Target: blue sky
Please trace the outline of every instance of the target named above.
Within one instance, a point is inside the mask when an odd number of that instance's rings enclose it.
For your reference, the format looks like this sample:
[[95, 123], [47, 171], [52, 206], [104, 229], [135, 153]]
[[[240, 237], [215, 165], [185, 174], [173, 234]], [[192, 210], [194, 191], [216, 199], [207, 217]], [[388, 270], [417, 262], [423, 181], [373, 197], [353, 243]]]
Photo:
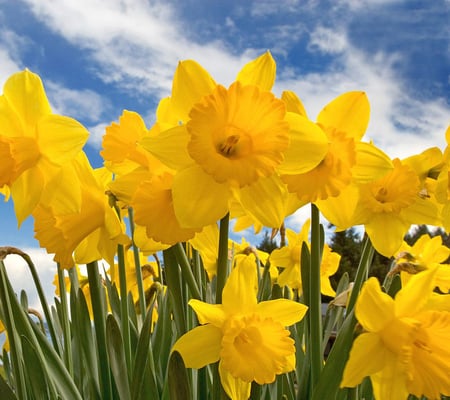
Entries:
[[[411, 0], [207, 0], [63, 0], [53, 1], [31, 0], [0, 0], [0, 82], [2, 86], [9, 75], [27, 67], [41, 76], [54, 112], [75, 117], [88, 128], [91, 135], [85, 150], [95, 168], [102, 165], [98, 155], [105, 126], [118, 119], [123, 109], [138, 111], [150, 127], [158, 100], [170, 94], [172, 76], [178, 61], [191, 58], [201, 63], [217, 81], [226, 85], [231, 83], [241, 67], [248, 61], [269, 49], [277, 62], [277, 79], [274, 91], [279, 94], [286, 89], [294, 90], [303, 101], [310, 117], [314, 118], [323, 106], [339, 94], [351, 90], [365, 90], [371, 103], [371, 121], [365, 138], [373, 141], [392, 157], [406, 157], [432, 146], [445, 147], [444, 132], [450, 121], [450, 0], [421, 1]], [[26, 221], [19, 232], [10, 203], [0, 203], [0, 244], [31, 248], [36, 247], [31, 220]], [[290, 221], [294, 227], [305, 217], [301, 212]]]

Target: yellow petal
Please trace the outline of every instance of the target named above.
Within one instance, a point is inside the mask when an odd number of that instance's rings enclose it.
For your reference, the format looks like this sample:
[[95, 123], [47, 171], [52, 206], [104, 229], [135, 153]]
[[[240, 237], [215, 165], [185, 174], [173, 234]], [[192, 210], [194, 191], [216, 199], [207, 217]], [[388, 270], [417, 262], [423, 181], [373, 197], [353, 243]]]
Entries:
[[256, 264], [253, 266], [247, 263], [241, 263], [231, 271], [223, 290], [222, 297], [222, 302], [224, 310], [227, 315], [252, 313], [254, 310], [257, 303], [256, 295], [257, 283], [257, 275]]
[[23, 172], [21, 176], [11, 185], [11, 195], [14, 201], [14, 207], [17, 220], [19, 226], [33, 211], [39, 202], [45, 185], [43, 174], [39, 168], [33, 168]]
[[290, 144], [288, 148], [285, 152], [285, 160], [276, 169], [282, 174], [298, 174], [307, 172], [316, 166], [322, 161], [326, 154], [328, 149], [328, 141], [327, 137], [322, 129], [314, 123], [301, 115], [288, 112], [285, 117], [290, 126]]
[[301, 101], [295, 93], [291, 91], [283, 91], [281, 98], [285, 102], [287, 111], [295, 113], [303, 116], [307, 118], [306, 110], [305, 109]]
[[405, 377], [402, 364], [398, 357], [390, 353], [387, 353], [388, 356], [385, 362], [385, 367], [379, 372], [372, 375], [371, 380], [375, 399], [391, 400], [408, 399], [408, 391], [405, 384]]
[[267, 91], [271, 90], [275, 80], [276, 72], [276, 64], [270, 52], [268, 50], [267, 52], [245, 65], [239, 73], [236, 80], [245, 85], [256, 85], [261, 89]]
[[385, 364], [387, 350], [384, 346], [379, 335], [371, 333], [363, 333], [354, 340], [349, 357], [345, 367], [340, 387], [354, 387], [360, 383], [364, 377], [369, 376], [381, 370]]
[[183, 168], [193, 163], [187, 151], [187, 145], [189, 138], [185, 125], [181, 125], [167, 130], [160, 133], [154, 137], [146, 137], [141, 140], [140, 143], [144, 149], [148, 151], [170, 168], [177, 169]]
[[392, 161], [385, 153], [372, 144], [368, 143], [358, 142], [356, 144], [356, 164], [352, 169], [352, 173], [355, 180], [359, 183], [366, 183], [376, 179], [380, 178], [393, 169]]
[[411, 277], [407, 284], [398, 292], [395, 298], [395, 309], [396, 315], [400, 317], [405, 316], [413, 316], [424, 308], [436, 285], [435, 279], [437, 271], [437, 267], [421, 272]]
[[258, 303], [256, 308], [256, 312], [264, 318], [271, 318], [275, 321], [279, 322], [286, 327], [294, 324], [302, 319], [307, 311], [308, 307], [303, 304], [291, 300], [283, 299], [277, 299], [273, 300], [265, 301]]
[[215, 223], [226, 215], [228, 211], [228, 200], [230, 197], [229, 187], [225, 184], [219, 184], [209, 175], [204, 172], [197, 164], [181, 170], [175, 175], [172, 190], [175, 212], [176, 216], [182, 227], [201, 227]]
[[6, 82], [4, 86], [4, 95], [17, 113], [22, 118], [25, 130], [25, 136], [34, 136], [35, 132], [34, 127], [42, 116], [49, 115], [51, 111], [50, 105], [46, 96], [42, 82], [39, 76], [26, 69], [11, 76]]
[[180, 123], [181, 122], [186, 123], [188, 119], [188, 114], [193, 105], [201, 100], [202, 97], [210, 93], [216, 85], [216, 83], [207, 71], [199, 64], [192, 60], [187, 60], [179, 63], [175, 73], [173, 81], [171, 103], [172, 111]]
[[200, 301], [195, 299], [191, 299], [188, 304], [193, 308], [197, 315], [200, 324], [205, 324], [209, 323], [219, 328], [221, 327], [225, 319], [225, 315], [222, 304], [211, 304]]
[[171, 351], [177, 351], [180, 353], [187, 368], [201, 368], [206, 365], [219, 361], [222, 335], [221, 330], [210, 324], [197, 327], [180, 337], [174, 345]]
[[251, 383], [243, 381], [243, 380], [238, 378], [234, 378], [227, 370], [223, 368], [222, 363], [219, 363], [219, 373], [222, 386], [228, 396], [233, 400], [246, 400], [250, 397], [251, 387]]
[[89, 135], [88, 131], [77, 121], [71, 118], [57, 115], [50, 115], [41, 119], [37, 126], [37, 132], [39, 139], [39, 145], [41, 149], [41, 153], [53, 163], [60, 165], [74, 158], [80, 152], [86, 141]]
[[372, 277], [365, 282], [358, 298], [355, 309], [355, 315], [362, 326], [367, 330], [371, 332], [379, 332], [390, 321], [394, 318], [394, 300], [388, 295], [382, 292], [378, 281], [376, 278]]
[[375, 249], [381, 254], [387, 257], [391, 257], [397, 252], [401, 245], [405, 234], [410, 226], [410, 224], [401, 219], [398, 215], [387, 213], [379, 213], [373, 215], [369, 223], [365, 224], [366, 231]]
[[336, 98], [323, 108], [317, 119], [317, 123], [321, 125], [325, 128], [331, 127], [339, 131], [345, 132], [347, 136], [352, 137], [358, 141], [361, 139], [365, 132], [369, 121], [370, 111], [370, 106], [366, 94], [363, 92], [356, 92], [348, 92], [341, 95]]
[[254, 217], [260, 223], [268, 227], [279, 228], [282, 224], [286, 215], [286, 206], [288, 198], [288, 194], [287, 189], [279, 177], [275, 174], [266, 178], [261, 178], [251, 185], [241, 188], [236, 196], [247, 213]]

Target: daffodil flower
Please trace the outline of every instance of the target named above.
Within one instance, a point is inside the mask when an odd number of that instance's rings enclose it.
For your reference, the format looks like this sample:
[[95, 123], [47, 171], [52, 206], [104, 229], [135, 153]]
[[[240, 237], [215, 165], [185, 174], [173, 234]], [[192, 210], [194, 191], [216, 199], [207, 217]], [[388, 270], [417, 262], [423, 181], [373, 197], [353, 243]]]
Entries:
[[295, 368], [295, 350], [294, 341], [286, 328], [302, 319], [307, 309], [305, 305], [286, 299], [278, 299], [257, 303], [256, 293], [257, 285], [255, 264], [244, 262], [237, 265], [230, 274], [223, 290], [223, 304], [210, 304], [197, 300], [190, 300], [189, 304], [195, 311], [201, 325], [181, 336], [172, 349], [179, 352], [188, 368], [201, 368], [208, 364], [219, 362], [219, 373], [223, 388], [233, 400], [249, 399], [252, 380], [260, 384], [272, 383], [277, 375], [291, 371]]
[[441, 235], [431, 237], [427, 234], [423, 234], [412, 246], [404, 241], [397, 254], [396, 252], [394, 269], [390, 273], [400, 272], [401, 279], [404, 286], [413, 275], [432, 268], [436, 268], [436, 285], [443, 293], [447, 293], [450, 289], [450, 264], [443, 264], [450, 256], [450, 248], [443, 244]]
[[[13, 199], [15, 211], [19, 224], [32, 213], [34, 209], [41, 200], [44, 192], [48, 200], [55, 192], [60, 191], [59, 196], [66, 195], [66, 203], [72, 212], [79, 210], [81, 198], [75, 181], [70, 179], [72, 175], [65, 176], [64, 179], [58, 179], [58, 175], [65, 164], [71, 162], [81, 150], [89, 135], [87, 130], [77, 121], [68, 117], [52, 114], [50, 106], [41, 79], [35, 74], [28, 70], [24, 70], [9, 77], [4, 86], [0, 102], [0, 188], [8, 186]], [[8, 193], [7, 189], [2, 189], [3, 193]]]
[[[286, 229], [287, 245], [278, 249], [273, 250], [269, 257], [271, 265], [277, 266], [282, 269], [278, 277], [277, 282], [280, 286], [288, 286], [292, 289], [297, 289], [302, 291], [301, 270], [301, 258], [302, 244], [304, 243], [309, 246], [308, 237], [310, 225], [310, 220], [307, 220], [298, 234], [290, 229]], [[320, 269], [321, 279], [321, 293], [331, 297], [335, 297], [335, 292], [330, 283], [329, 277], [335, 274], [339, 266], [340, 259], [340, 255], [332, 251], [326, 243], [324, 245]]]
[[[397, 293], [395, 300], [382, 291], [377, 278], [370, 278], [365, 282], [356, 304], [355, 314], [364, 331], [354, 341], [344, 372], [341, 387], [353, 387], [359, 384], [365, 376], [370, 376], [376, 400], [392, 400], [407, 399], [410, 393], [420, 398], [424, 396], [431, 400], [441, 400], [441, 394], [450, 396], [450, 344], [448, 337], [450, 326], [450, 313], [446, 311], [438, 311], [431, 308], [435, 283], [436, 268], [416, 275]], [[450, 298], [444, 295], [440, 295], [441, 300], [449, 306]]]
[[103, 169], [93, 170], [85, 154], [81, 151], [78, 156], [65, 168], [72, 169], [78, 178], [77, 185], [81, 191], [81, 207], [79, 211], [70, 213], [62, 212], [58, 206], [60, 202], [56, 202], [51, 205], [39, 204], [33, 212], [35, 236], [42, 247], [46, 248], [47, 252], [55, 254], [54, 260], [60, 263], [63, 268], [71, 268], [75, 262], [82, 264], [105, 258], [111, 266], [114, 261], [114, 257], [119, 243], [123, 244], [129, 241], [115, 212], [108, 204], [108, 198], [105, 194], [106, 183], [109, 178], [109, 172]]
[[[216, 222], [229, 212], [231, 199], [237, 200], [251, 216], [266, 226], [279, 227], [284, 219], [287, 190], [277, 174], [286, 169], [302, 172], [312, 168], [319, 163], [326, 151], [327, 141], [324, 133], [302, 129], [302, 121], [296, 114], [287, 112], [284, 102], [273, 95], [270, 91], [274, 82], [276, 65], [269, 52], [245, 65], [231, 85], [227, 88], [216, 83], [204, 69], [194, 61], [189, 60], [180, 63], [175, 74], [171, 98], [164, 100], [158, 109], [157, 136], [140, 141], [143, 146], [176, 172], [173, 183], [173, 198], [175, 213], [182, 226], [191, 227], [202, 227]], [[296, 142], [296, 152], [288, 152], [290, 144]]]

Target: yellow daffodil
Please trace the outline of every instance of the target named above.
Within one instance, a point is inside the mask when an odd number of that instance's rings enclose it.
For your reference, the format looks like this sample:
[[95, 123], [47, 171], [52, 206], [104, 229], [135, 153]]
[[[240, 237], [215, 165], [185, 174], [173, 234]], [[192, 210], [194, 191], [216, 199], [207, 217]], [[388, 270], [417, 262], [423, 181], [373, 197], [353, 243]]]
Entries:
[[[308, 237], [310, 224], [310, 220], [307, 220], [298, 234], [290, 229], [286, 229], [287, 245], [278, 249], [273, 250], [269, 258], [272, 265], [276, 266], [282, 269], [278, 277], [277, 282], [280, 286], [288, 286], [292, 289], [297, 289], [302, 292], [301, 272], [300, 268], [301, 262], [301, 251], [303, 243], [307, 244], [309, 248]], [[335, 292], [330, 283], [329, 277], [335, 274], [339, 266], [340, 259], [340, 255], [332, 251], [325, 242], [323, 250], [320, 272], [321, 276], [321, 293], [331, 297], [335, 297]]]
[[[182, 226], [191, 227], [200, 227], [212, 224], [227, 214], [230, 200], [235, 199], [255, 218], [264, 225], [279, 227], [284, 219], [287, 190], [277, 175], [278, 170], [289, 169], [305, 171], [318, 164], [326, 150], [325, 134], [301, 130], [302, 121], [293, 113], [287, 113], [285, 104], [270, 92], [275, 79], [275, 62], [268, 52], [244, 66], [234, 82], [227, 88], [217, 84], [201, 66], [190, 60], [178, 64], [173, 83], [172, 96], [160, 105], [155, 137], [143, 139], [141, 144], [163, 162], [177, 171], [173, 183], [173, 197], [175, 213]], [[298, 152], [286, 153], [291, 142], [300, 143]]]
[[425, 224], [438, 225], [438, 209], [436, 204], [432, 199], [421, 195], [422, 185], [418, 175], [415, 170], [408, 165], [403, 164], [399, 159], [393, 159], [394, 168], [383, 177], [366, 184], [360, 185], [358, 200], [353, 218], [353, 225], [364, 224], [367, 233], [377, 251], [385, 256], [390, 257], [400, 248], [404, 236], [412, 224]]
[[450, 231], [450, 182], [449, 178], [450, 172], [450, 125], [445, 134], [446, 138], [447, 146], [444, 152], [443, 161], [443, 165], [437, 179], [437, 182], [435, 192], [436, 199], [441, 206], [441, 223], [446, 231]]
[[[9, 77], [4, 86], [3, 94], [0, 98], [0, 188], [5, 185], [9, 187], [13, 198], [15, 211], [19, 224], [32, 213], [44, 194], [49, 198], [54, 193], [61, 190], [60, 184], [61, 180], [54, 181], [62, 166], [74, 159], [81, 150], [88, 137], [88, 132], [82, 125], [73, 119], [68, 117], [52, 114], [51, 109], [40, 77], [28, 70], [24, 70]], [[70, 177], [65, 177], [63, 181], [66, 198], [71, 200], [71, 211], [77, 211], [80, 206], [80, 195], [75, 181], [66, 182]]]
[[[361, 141], [369, 121], [370, 108], [367, 96], [362, 92], [349, 92], [339, 96], [322, 109], [315, 123], [307, 119], [303, 105], [293, 92], [285, 92], [283, 98], [290, 109], [294, 110], [304, 119], [305, 129], [322, 131], [328, 138], [328, 149], [320, 163], [310, 171], [301, 174], [291, 173], [282, 176], [283, 181], [287, 183], [289, 191], [295, 193], [304, 204], [309, 202], [316, 203], [320, 209], [326, 211], [329, 202], [332, 206], [343, 203], [342, 197], [347, 195], [347, 190], [353, 181], [365, 181], [376, 178], [384, 174], [387, 169], [391, 169], [390, 161], [374, 146]], [[350, 207], [350, 203], [345, 199], [346, 207]], [[295, 151], [295, 147], [291, 147], [291, 151]]]
[[[127, 238], [123, 233], [121, 224], [114, 210], [108, 205], [108, 198], [105, 194], [106, 183], [104, 178], [110, 175], [103, 170], [97, 170], [97, 177], [94, 173], [84, 153], [80, 153], [69, 167], [74, 169], [78, 177], [78, 185], [81, 189], [82, 198], [80, 211], [75, 213], [61, 213], [57, 205], [49, 206], [39, 204], [33, 212], [35, 236], [42, 247], [46, 248], [47, 252], [55, 254], [54, 260], [60, 263], [63, 268], [71, 268], [75, 262], [83, 264], [104, 258], [112, 266], [118, 243], [126, 243]], [[72, 257], [75, 250], [75, 258]]]
[[423, 235], [411, 246], [404, 242], [395, 257], [395, 265], [392, 272], [400, 272], [403, 286], [413, 275], [428, 269], [433, 268], [437, 268], [435, 279], [436, 286], [443, 292], [446, 293], [450, 290], [450, 264], [443, 264], [450, 256], [450, 248], [443, 244], [441, 235], [431, 237], [427, 234]]
[[[357, 301], [355, 311], [356, 317], [364, 330], [354, 341], [344, 372], [341, 387], [353, 387], [359, 384], [365, 376], [370, 376], [376, 400], [390, 400], [407, 399], [410, 393], [420, 398], [424, 396], [431, 400], [441, 400], [441, 394], [450, 396], [450, 343], [448, 339], [450, 324], [450, 313], [446, 311], [437, 311], [429, 307], [435, 284], [435, 268], [416, 275], [397, 293], [395, 300], [382, 291], [377, 278], [370, 278], [364, 285]], [[440, 295], [448, 305], [450, 300], [448, 296]]]
[[196, 312], [201, 325], [186, 333], [175, 344], [172, 350], [180, 352], [187, 368], [201, 368], [205, 365], [219, 361], [219, 372], [223, 388], [233, 400], [249, 399], [252, 380], [260, 384], [272, 383], [277, 375], [291, 371], [295, 368], [295, 352], [294, 341], [285, 327], [293, 324], [302, 319], [306, 311], [306, 306], [286, 299], [271, 300], [257, 303], [256, 295], [257, 283], [255, 266], [248, 263], [241, 263], [234, 268], [230, 274], [223, 290], [223, 304], [209, 304], [194, 299], [188, 303]]

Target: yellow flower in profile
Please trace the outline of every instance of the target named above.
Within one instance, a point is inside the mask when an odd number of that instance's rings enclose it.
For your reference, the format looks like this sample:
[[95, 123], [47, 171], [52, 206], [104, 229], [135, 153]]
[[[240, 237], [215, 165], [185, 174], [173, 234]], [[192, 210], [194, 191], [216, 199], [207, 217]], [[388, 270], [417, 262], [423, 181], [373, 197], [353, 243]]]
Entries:
[[438, 235], [433, 237], [425, 233], [411, 246], [404, 241], [401, 247], [395, 257], [395, 265], [391, 273], [400, 272], [403, 287], [413, 275], [432, 268], [437, 268], [435, 279], [436, 286], [444, 293], [450, 291], [450, 264], [443, 264], [450, 256], [450, 248], [443, 244], [442, 236]]
[[[278, 249], [273, 250], [269, 258], [271, 264], [282, 269], [278, 277], [277, 282], [280, 286], [288, 286], [292, 289], [297, 289], [302, 293], [301, 268], [301, 260], [302, 244], [305, 243], [309, 247], [308, 237], [310, 225], [310, 220], [307, 220], [302, 227], [301, 231], [297, 234], [292, 229], [286, 229], [287, 245]], [[324, 245], [320, 269], [321, 281], [321, 293], [327, 296], [334, 297], [335, 292], [330, 283], [329, 277], [335, 274], [339, 266], [340, 260], [340, 255], [332, 251], [326, 243]]]
[[[354, 341], [341, 383], [341, 387], [353, 387], [359, 384], [365, 376], [370, 376], [375, 398], [379, 400], [390, 400], [407, 399], [409, 393], [419, 398], [423, 396], [431, 400], [440, 400], [442, 395], [450, 395], [450, 343], [448, 336], [450, 325], [450, 312], [431, 309], [429, 300], [433, 297], [433, 290], [435, 286], [435, 268], [416, 275], [397, 293], [395, 300], [382, 291], [377, 278], [369, 278], [363, 286], [355, 307], [355, 315], [364, 330]], [[448, 296], [440, 295], [448, 308], [450, 300]]]
[[[176, 216], [184, 227], [201, 227], [214, 223], [229, 212], [231, 199], [235, 199], [255, 218], [266, 226], [279, 227], [284, 219], [284, 205], [287, 195], [287, 190], [279, 178], [277, 170], [289, 168], [302, 171], [312, 168], [320, 161], [326, 150], [326, 137], [322, 134], [317, 135], [299, 128], [296, 114], [286, 112], [285, 103], [270, 92], [275, 79], [275, 62], [268, 52], [246, 65], [237, 76], [236, 81], [227, 88], [217, 84], [201, 66], [190, 60], [179, 63], [175, 74], [171, 99], [165, 99], [159, 110], [164, 120], [157, 123], [159, 133], [152, 138], [146, 138], [141, 142], [144, 147], [176, 171], [173, 184], [173, 197]], [[286, 153], [291, 141], [301, 142], [301, 151], [287, 158]]]
[[[45, 193], [48, 198], [53, 193], [60, 190], [59, 181], [53, 182], [62, 166], [71, 161], [80, 152], [88, 137], [88, 131], [77, 121], [68, 117], [52, 114], [50, 106], [40, 77], [28, 70], [24, 70], [9, 77], [4, 86], [3, 94], [0, 98], [0, 187], [9, 186], [14, 203], [15, 211], [19, 224], [30, 215]], [[66, 197], [72, 199], [72, 210], [76, 211], [79, 207], [79, 194], [75, 185], [68, 185], [64, 186], [68, 192]]]
[[78, 178], [78, 186], [81, 190], [81, 208], [79, 212], [65, 213], [58, 208], [59, 201], [50, 206], [39, 204], [33, 212], [35, 237], [42, 247], [46, 248], [47, 252], [55, 254], [54, 260], [60, 263], [63, 268], [71, 268], [75, 262], [84, 264], [104, 258], [111, 266], [114, 261], [114, 257], [119, 243], [125, 244], [129, 239], [124, 235], [122, 226], [115, 211], [109, 206], [108, 198], [105, 194], [106, 183], [105, 178], [109, 177], [109, 173], [103, 169], [94, 171], [91, 167], [87, 158], [81, 151], [77, 158], [66, 168], [73, 168]]
[[287, 327], [301, 320], [306, 312], [307, 307], [302, 304], [285, 299], [270, 300], [258, 303], [256, 298], [257, 282], [255, 265], [251, 263], [244, 262], [237, 265], [230, 274], [223, 290], [223, 304], [210, 304], [197, 300], [192, 300], [188, 303], [195, 311], [201, 325], [186, 333], [175, 344], [172, 350], [180, 353], [187, 368], [201, 368], [208, 364], [219, 361], [219, 372], [222, 385], [227, 394], [234, 400], [249, 399], [251, 382], [256, 381], [259, 385], [273, 382], [277, 375], [291, 371], [295, 368], [295, 345]]
[[373, 245], [378, 252], [387, 257], [394, 255], [401, 245], [404, 236], [412, 224], [423, 224], [438, 225], [438, 209], [434, 201], [426, 196], [421, 195], [422, 186], [419, 176], [413, 168], [404, 164], [398, 159], [393, 159], [394, 168], [383, 177], [359, 186], [359, 197], [353, 217], [353, 225], [364, 224], [367, 233], [371, 240]]

